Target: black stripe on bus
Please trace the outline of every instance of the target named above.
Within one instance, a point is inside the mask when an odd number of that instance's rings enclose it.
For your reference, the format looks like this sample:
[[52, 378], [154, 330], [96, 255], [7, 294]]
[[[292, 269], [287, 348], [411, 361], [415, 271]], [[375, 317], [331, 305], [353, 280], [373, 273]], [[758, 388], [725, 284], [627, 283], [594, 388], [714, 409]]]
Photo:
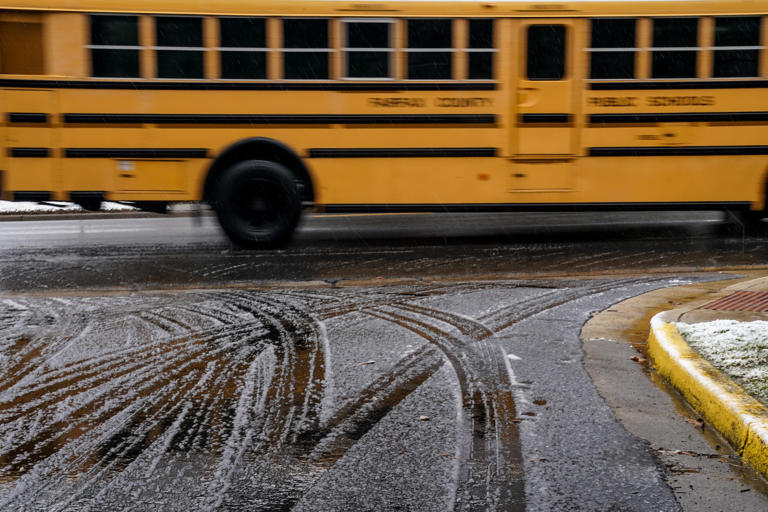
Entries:
[[555, 113], [536, 113], [538, 114], [529, 113], [520, 115], [520, 122], [523, 124], [558, 124], [569, 123], [571, 120], [571, 114]]
[[391, 158], [414, 157], [491, 157], [496, 156], [496, 148], [483, 147], [479, 148], [314, 148], [309, 150], [309, 158]]
[[762, 80], [741, 80], [739, 81], [649, 81], [627, 82], [594, 82], [589, 84], [590, 90], [675, 90], [698, 89], [739, 89], [762, 88], [768, 88], [768, 81]]
[[451, 212], [461, 213], [474, 212], [551, 212], [574, 211], [649, 211], [672, 210], [716, 210], [726, 208], [733, 210], [747, 210], [751, 207], [749, 202], [646, 202], [639, 203], [623, 202], [613, 203], [518, 203], [444, 204], [335, 204], [323, 205], [323, 211], [329, 213], [358, 213]]
[[159, 158], [206, 158], [208, 155], [208, 149], [198, 148], [67, 148], [63, 151], [66, 158], [131, 158], [142, 159], [146, 158], [150, 159]]
[[44, 113], [19, 113], [13, 112], [8, 114], [8, 121], [12, 123], [48, 123], [48, 114]]
[[349, 92], [364, 91], [488, 91], [497, 90], [497, 84], [488, 82], [472, 83], [346, 83], [328, 82], [306, 83], [289, 83], [273, 82], [269, 83], [247, 82], [200, 82], [139, 80], [141, 81], [59, 80], [1, 79], [0, 87], [21, 87], [67, 89], [115, 89], [138, 90], [235, 90], [284, 91], [345, 91]]
[[313, 115], [302, 115], [282, 114], [278, 115], [260, 114], [108, 114], [69, 113], [62, 116], [63, 121], [68, 124], [231, 124], [422, 124], [494, 124], [497, 116], [490, 114], [410, 114], [388, 115], [333, 115], [329, 114]]
[[8, 153], [10, 157], [21, 158], [45, 158], [50, 156], [50, 149], [41, 147], [13, 147], [8, 149]]
[[42, 202], [51, 200], [52, 193], [48, 191], [17, 191], [13, 193], [13, 200], [16, 201]]
[[680, 147], [595, 147], [589, 148], [589, 156], [702, 156], [733, 155], [768, 155], [768, 146], [698, 146]]
[[768, 121], [768, 112], [718, 112], [714, 113], [698, 112], [693, 113], [652, 113], [630, 114], [594, 114], [589, 116], [589, 122], [595, 124], [630, 123], [684, 122], [735, 122]]

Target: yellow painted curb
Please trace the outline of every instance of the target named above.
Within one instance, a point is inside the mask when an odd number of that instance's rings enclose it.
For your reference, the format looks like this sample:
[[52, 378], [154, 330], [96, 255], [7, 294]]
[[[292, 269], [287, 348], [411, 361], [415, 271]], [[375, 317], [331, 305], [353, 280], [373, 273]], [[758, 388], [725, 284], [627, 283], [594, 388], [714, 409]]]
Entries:
[[768, 410], [759, 402], [746, 393], [743, 389], [702, 358], [688, 346], [673, 324], [664, 321], [664, 313], [660, 313], [652, 318], [648, 345], [650, 355], [658, 371], [678, 389], [692, 406], [701, 414], [734, 446], [745, 461], [768, 478]]

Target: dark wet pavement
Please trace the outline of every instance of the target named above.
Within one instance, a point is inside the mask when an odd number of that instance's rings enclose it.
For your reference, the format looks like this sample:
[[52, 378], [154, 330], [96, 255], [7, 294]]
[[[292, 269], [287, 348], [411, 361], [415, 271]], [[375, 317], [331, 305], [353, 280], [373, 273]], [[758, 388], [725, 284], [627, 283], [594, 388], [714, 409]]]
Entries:
[[598, 394], [584, 366], [579, 331], [589, 315], [632, 295], [677, 283], [691, 272], [765, 265], [768, 237], [725, 232], [714, 217], [698, 214], [538, 215], [513, 216], [397, 216], [309, 218], [292, 246], [276, 252], [233, 251], [207, 217], [199, 227], [186, 218], [0, 222], [0, 396], [0, 510], [536, 510], [679, 510], [665, 470], [646, 443], [627, 432]]
[[533, 281], [315, 290], [174, 292], [169, 293], [1, 298], [2, 353], [6, 370], [0, 382], [0, 509], [65, 510], [420, 510], [600, 510], [618, 506], [620, 510], [676, 510], [676, 502], [649, 447], [626, 432], [595, 391], [583, 366], [578, 330], [590, 313], [625, 297], [668, 284], [666, 279], [643, 278], [572, 281]]
[[0, 289], [21, 291], [60, 288], [120, 287], [134, 289], [213, 286], [291, 281], [315, 281], [340, 282], [381, 278], [390, 279], [509, 277], [616, 272], [678, 272], [768, 264], [768, 233], [745, 234], [736, 226], [724, 226], [718, 213], [700, 212], [614, 212], [610, 213], [510, 214], [455, 214], [355, 216], [308, 216], [290, 248], [274, 251], [238, 251], [231, 248], [210, 217], [203, 218], [201, 227], [189, 218], [0, 222]]

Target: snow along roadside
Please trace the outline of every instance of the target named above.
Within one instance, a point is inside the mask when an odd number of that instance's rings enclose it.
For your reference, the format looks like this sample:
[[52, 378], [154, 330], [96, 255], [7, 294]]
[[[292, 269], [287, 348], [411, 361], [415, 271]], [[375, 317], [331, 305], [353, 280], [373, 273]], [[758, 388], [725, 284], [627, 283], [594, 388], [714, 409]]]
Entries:
[[[49, 201], [44, 204], [40, 204], [35, 202], [22, 202], [0, 201], [0, 215], [4, 214], [49, 213], [56, 213], [65, 212], [69, 213], [86, 212], [83, 208], [73, 203], [58, 201]], [[101, 211], [133, 211], [137, 208], [123, 204], [104, 201], [101, 206]]]
[[768, 321], [741, 322], [734, 320], [716, 320], [697, 324], [678, 323], [674, 324], [689, 346], [710, 363], [738, 383], [752, 396], [768, 408]]
[[677, 313], [673, 310], [660, 313], [652, 318], [648, 345], [649, 353], [658, 372], [672, 384], [696, 410], [706, 418], [732, 445], [745, 461], [768, 478], [768, 409], [704, 359], [686, 343], [671, 320]]

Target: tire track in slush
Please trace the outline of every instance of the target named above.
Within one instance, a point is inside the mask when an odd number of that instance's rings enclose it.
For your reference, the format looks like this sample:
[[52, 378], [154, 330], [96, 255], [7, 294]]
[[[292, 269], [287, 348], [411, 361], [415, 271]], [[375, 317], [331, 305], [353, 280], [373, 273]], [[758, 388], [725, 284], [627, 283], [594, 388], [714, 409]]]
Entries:
[[[236, 300], [229, 303], [252, 313], [268, 326], [272, 328], [272, 332], [267, 333], [266, 338], [276, 343], [278, 354], [279, 364], [271, 365], [279, 370], [293, 368], [293, 375], [287, 375], [269, 379], [269, 383], [277, 383], [277, 385], [267, 385], [263, 386], [265, 393], [271, 396], [269, 402], [275, 405], [269, 414], [262, 414], [261, 418], [285, 418], [289, 420], [295, 416], [293, 410], [298, 405], [296, 399], [291, 399], [291, 394], [303, 396], [300, 406], [306, 411], [313, 404], [312, 396], [322, 396], [322, 392], [309, 393], [303, 394], [307, 389], [312, 389], [312, 384], [305, 382], [300, 382], [295, 377], [303, 378], [304, 375], [312, 379], [315, 384], [322, 383], [322, 378], [317, 378], [318, 372], [322, 377], [323, 369], [322, 356], [322, 351], [317, 349], [319, 345], [315, 343], [315, 348], [309, 351], [305, 350], [297, 357], [285, 348], [301, 347], [301, 343], [305, 343], [308, 338], [307, 332], [300, 332], [300, 336], [290, 335], [291, 331], [299, 332], [292, 320], [284, 318], [275, 318], [264, 314], [253, 305], [258, 305], [258, 301], [252, 301], [248, 307], [243, 308], [241, 300], [239, 305]], [[159, 408], [135, 412], [131, 415], [132, 421], [124, 421], [127, 426], [124, 430], [131, 433], [131, 437], [140, 441], [127, 444], [118, 442], [116, 447], [110, 448], [107, 452], [111, 457], [127, 459], [131, 461], [135, 445], [147, 445], [146, 440], [142, 441], [140, 425], [154, 423], [146, 420], [161, 416], [166, 416], [174, 414], [175, 409]], [[177, 350], [182, 349], [187, 355], [186, 359], [179, 360], [169, 354], [167, 342], [161, 358], [167, 363], [165, 368], [159, 368], [167, 375], [172, 366], [174, 371], [169, 378], [160, 382], [156, 389], [167, 387], [170, 381], [175, 381], [186, 370], [181, 366], [188, 363], [191, 358], [200, 354], [210, 356], [210, 351], [192, 350], [187, 338], [181, 338], [169, 343], [176, 346]], [[48, 438], [38, 436], [30, 443], [25, 443], [17, 447], [8, 455], [15, 460], [22, 454], [27, 461], [31, 456], [40, 455], [34, 449], [45, 451], [47, 446], [63, 440], [61, 436], [53, 438], [52, 434]], [[265, 428], [271, 445], [277, 446], [285, 439], [286, 425], [276, 425], [274, 429]], [[102, 416], [89, 418], [92, 423], [102, 423], [115, 414], [115, 408], [102, 411]], [[138, 366], [142, 368], [149, 367], [157, 368], [159, 361], [151, 357], [143, 360]], [[122, 375], [129, 375], [133, 377], [133, 384], [136, 385], [137, 367], [125, 369]], [[215, 338], [201, 336], [198, 332], [196, 344], [201, 344], [207, 341], [215, 341]], [[234, 438], [235, 445], [239, 443], [238, 439], [245, 439], [229, 436], [228, 445], [231, 449]], [[69, 415], [70, 425], [72, 419], [83, 415], [82, 410]], [[62, 425], [56, 424], [48, 432], [58, 431]], [[216, 472], [220, 479], [226, 472], [219, 468]], [[177, 401], [177, 396], [173, 396], [172, 400], [165, 400], [165, 404]], [[14, 468], [12, 463], [11, 470], [18, 470], [24, 467], [18, 465]], [[234, 434], [236, 429], [230, 427], [225, 429]], [[304, 318], [302, 324], [308, 326], [308, 318]], [[131, 355], [135, 357], [140, 349], [135, 349]], [[65, 433], [72, 437], [72, 427]], [[292, 404], [289, 411], [286, 411], [286, 404]], [[112, 437], [106, 444], [115, 444]], [[124, 433], [118, 433], [117, 437], [125, 437]], [[219, 490], [227, 486], [215, 485]], [[315, 364], [316, 359], [320, 360], [322, 364]], [[117, 410], [121, 408], [123, 404], [118, 404]], [[162, 327], [163, 322], [155, 322]], [[85, 429], [77, 429], [79, 434]], [[29, 453], [29, 448], [33, 448], [33, 452]], [[234, 452], [243, 451], [235, 448]], [[68, 382], [61, 385], [65, 388]], [[182, 393], [189, 392], [186, 388]], [[94, 381], [91, 386], [84, 386], [91, 389]], [[139, 390], [147, 392], [144, 388]], [[211, 495], [216, 497], [216, 492]], [[214, 506], [219, 501], [214, 501]], [[98, 385], [104, 382], [98, 381]], [[139, 382], [139, 386], [145, 383]], [[144, 400], [151, 402], [155, 400]]]
[[[155, 436], [160, 419], [179, 428], [190, 409], [185, 397], [201, 387], [202, 362], [212, 354], [209, 346], [220, 338], [235, 336], [244, 341], [244, 333], [230, 332], [226, 334], [193, 333], [189, 336], [167, 340], [161, 353], [148, 357], [143, 351], [156, 348], [157, 344], [133, 347], [112, 353], [95, 367], [86, 360], [77, 362], [42, 378], [35, 391], [40, 395], [50, 394], [56, 389], [77, 393], [92, 391], [109, 382], [112, 395], [118, 395], [121, 384], [136, 387], [136, 392], [123, 401], [112, 399], [112, 407], [104, 408], [100, 395], [91, 403], [70, 413], [66, 422], [53, 422], [41, 435], [14, 447], [3, 462], [5, 473], [24, 472], [38, 460], [57, 459], [54, 465], [81, 476], [77, 488], [54, 494], [65, 500], [57, 503], [71, 503], [89, 490], [89, 485], [118, 466], [124, 470], [154, 443], [148, 436], [154, 431]], [[327, 433], [340, 426], [353, 434], [348, 437], [355, 443], [374, 422], [370, 418], [381, 418], [387, 411], [370, 407], [369, 401], [363, 400], [335, 415], [324, 432], [315, 437], [319, 442], [327, 437]], [[241, 294], [236, 300], [229, 296], [225, 301], [229, 306], [248, 311], [281, 332], [267, 335], [268, 339], [283, 338], [277, 348], [297, 346], [297, 339], [285, 339], [285, 332], [298, 330], [285, 318], [274, 319], [261, 311], [275, 308], [269, 303], [251, 300]], [[290, 391], [310, 389], [307, 383], [291, 384], [292, 378], [269, 378], [269, 383], [282, 382], [286, 384], [264, 386], [265, 393], [275, 395], [268, 402], [279, 405], [260, 418], [294, 418], [293, 411], [285, 411], [286, 398]], [[315, 356], [292, 358], [288, 353], [274, 368], [295, 368], [298, 375], [314, 376], [314, 383], [321, 383], [322, 365], [304, 364], [320, 353], [315, 349]], [[396, 373], [393, 381], [375, 383], [368, 389], [368, 395], [404, 395], [402, 390], [392, 384], [401, 376]], [[162, 315], [148, 315], [141, 319], [152, 323], [161, 337], [178, 328], [179, 322], [166, 322]], [[443, 362], [430, 353], [429, 363], [416, 370], [416, 382], [405, 388], [414, 389]], [[276, 425], [268, 439], [274, 450], [285, 438], [286, 425]], [[222, 476], [226, 480], [232, 476], [219, 468], [216, 499], [207, 503], [213, 505], [222, 504]], [[228, 438], [229, 451], [243, 453], [242, 449], [232, 448], [233, 444], [241, 446], [250, 439], [241, 435]], [[73, 457], [74, 453], [82, 453], [84, 447], [102, 454], [95, 463], [87, 456]], [[122, 370], [116, 380], [114, 372], [106, 377], [83, 381], [84, 371], [88, 377], [106, 374], [118, 367]], [[336, 447], [319, 462], [326, 464], [344, 452]], [[305, 394], [301, 405], [304, 411], [311, 407], [310, 394]], [[304, 453], [315, 451], [316, 443], [305, 443]], [[56, 455], [51, 454], [52, 446], [69, 445], [70, 449], [59, 449]], [[146, 373], [151, 369], [166, 377], [159, 380]], [[17, 495], [18, 500], [11, 498], [5, 505], [22, 502], [24, 495]], [[138, 362], [127, 367], [119, 364], [126, 358]], [[34, 404], [51, 406], [63, 397], [59, 396], [50, 402]], [[406, 365], [401, 373], [406, 373], [418, 365]], [[136, 395], [148, 395], [136, 404]], [[196, 365], [196, 373], [193, 377], [189, 367]], [[111, 431], [102, 426], [117, 423]], [[38, 482], [37, 491], [47, 486], [42, 482]], [[227, 423], [212, 418], [211, 423]], [[234, 433], [236, 429], [228, 426], [227, 431]], [[253, 326], [239, 327], [241, 332]], [[165, 432], [175, 437], [178, 432]], [[399, 401], [390, 400], [393, 407]], [[264, 447], [252, 446], [259, 451]], [[213, 375], [212, 380], [222, 382]], [[306, 339], [306, 332], [299, 338]], [[286, 504], [298, 499], [298, 495]]]
[[[45, 438], [41, 439], [39, 436], [35, 441], [34, 446], [36, 446], [39, 451], [40, 443], [41, 440], [44, 447], [47, 444], [45, 443], [46, 439]], [[173, 358], [169, 356], [168, 352], [166, 351], [163, 356], [163, 359], [167, 361], [173, 361]], [[145, 365], [143, 366], [147, 366], [146, 362], [148, 362], [150, 367], [154, 365], [150, 364], [154, 362], [151, 357], [149, 361], [145, 361]], [[106, 416], [110, 416], [110, 414], [114, 411], [112, 410], [108, 410]], [[23, 453], [18, 450], [18, 446], [16, 450], [17, 454]], [[103, 421], [104, 417], [101, 417], [97, 419], [100, 421]], [[28, 445], [20, 447], [23, 449], [29, 447], [29, 445]], [[136, 384], [135, 379], [134, 379], [133, 384], [135, 385]], [[187, 350], [190, 347], [186, 347]], [[134, 376], [135, 378], [135, 370], [134, 372]], [[166, 382], [162, 383], [166, 385]], [[61, 425], [55, 425], [57, 427]], [[58, 438], [62, 440], [64, 439]], [[210, 354], [210, 352], [207, 353]], [[27, 455], [26, 452], [25, 455]], [[50, 429], [49, 432], [51, 431]]]
[[[580, 282], [513, 282], [431, 287], [361, 290], [257, 292], [232, 291], [171, 294], [146, 299], [149, 305], [136, 309], [134, 299], [82, 298], [88, 314], [68, 315], [76, 299], [61, 302], [31, 299], [20, 304], [29, 310], [2, 314], [14, 337], [26, 330], [18, 325], [34, 321], [39, 327], [23, 340], [4, 341], [2, 354], [11, 354], [15, 371], [0, 378], [0, 439], [10, 440], [0, 452], [0, 483], [19, 480], [17, 489], [2, 494], [3, 508], [44, 500], [38, 504], [56, 511], [109, 496], [133, 500], [142, 495], [144, 483], [157, 475], [170, 495], [182, 488], [182, 474], [167, 475], [160, 458], [194, 449], [218, 461], [203, 470], [198, 480], [208, 489], [194, 498], [190, 508], [233, 508], [244, 495], [253, 500], [252, 510], [282, 510], [291, 508], [324, 473], [381, 420], [447, 362], [454, 369], [461, 398], [461, 419], [458, 429], [457, 455], [461, 461], [454, 510], [524, 509], [523, 477], [516, 414], [506, 357], [493, 336], [521, 320], [588, 295], [639, 282], [635, 279]], [[411, 331], [426, 342], [361, 389], [355, 397], [329, 410], [327, 386], [333, 386], [323, 321], [359, 312]], [[553, 289], [534, 298], [499, 307], [477, 319], [423, 305], [427, 297], [454, 296], [464, 291], [529, 287]], [[48, 365], [49, 358], [90, 328], [88, 337], [132, 340], [60, 365]], [[63, 474], [79, 475], [72, 484], [60, 483]], [[146, 480], [131, 481], [132, 467], [141, 472]], [[34, 423], [33, 435], [20, 435]], [[71, 409], [61, 413], [62, 402]]]
[[[323, 348], [314, 319], [303, 309], [292, 304], [277, 309], [272, 301], [262, 300], [255, 295], [242, 292], [226, 293], [228, 305], [245, 311], [261, 319], [272, 331], [267, 337], [277, 341], [271, 345], [276, 362], [271, 368], [274, 373], [270, 385], [266, 386], [263, 412], [257, 420], [262, 422], [260, 436], [236, 435], [236, 429], [232, 431], [234, 436], [230, 441], [230, 463], [224, 467], [220, 466], [217, 470], [218, 487], [215, 500], [207, 502], [211, 506], [228, 508], [227, 493], [231, 491], [238, 495], [245, 493], [262, 497], [271, 483], [262, 478], [263, 471], [254, 471], [256, 466], [263, 467], [273, 464], [280, 465], [289, 438], [293, 432], [319, 421], [324, 382], [325, 364]], [[272, 493], [274, 498], [265, 502], [265, 508], [284, 508], [286, 503], [299, 498]], [[252, 458], [258, 460], [258, 465], [236, 467], [243, 458]], [[301, 487], [302, 477], [298, 475], [295, 482], [283, 482], [292, 488]]]
[[[494, 334], [522, 320], [579, 299], [618, 287], [647, 282], [653, 279], [625, 279], [621, 280], [573, 283], [573, 289], [555, 290], [514, 305], [500, 308], [476, 321], [470, 318], [413, 304], [394, 302], [389, 306], [406, 313], [398, 314], [381, 307], [369, 308], [366, 313], [409, 329], [439, 348], [450, 362], [459, 382], [467, 431], [472, 433], [468, 454], [459, 448], [459, 458], [465, 461], [457, 490], [456, 510], [473, 510], [485, 507], [502, 510], [510, 509], [523, 510], [525, 505], [519, 435], [514, 401], [509, 391], [511, 384], [504, 354], [499, 347], [488, 341]], [[452, 326], [461, 336], [457, 337], [434, 324], [421, 320], [418, 316]], [[417, 314], [417, 318], [409, 317], [407, 313]]]
[[[65, 326], [73, 324], [70, 317], [56, 310], [55, 306], [68, 305], [66, 301], [54, 299], [44, 299], [35, 304], [31, 304], [22, 300], [16, 301], [3, 300], [2, 305], [13, 309], [2, 309], [4, 321], [2, 326], [3, 334], [0, 344], [0, 354], [2, 354], [2, 363], [6, 368], [0, 378], [0, 393], [22, 381], [36, 372], [40, 366], [50, 354], [49, 344], [32, 333], [36, 331], [43, 331], [48, 338], [66, 338], [54, 331], [53, 326], [61, 323], [63, 318]], [[19, 315], [12, 315], [15, 311]]]
[[[238, 393], [240, 398], [233, 396], [231, 401], [240, 403], [232, 412], [232, 420], [225, 430], [228, 434], [223, 451], [219, 454], [220, 462], [215, 470], [213, 479], [206, 494], [205, 507], [215, 507], [221, 505], [229, 488], [239, 460], [247, 449], [253, 449], [260, 453], [268, 452], [275, 447], [279, 447], [294, 415], [293, 411], [295, 402], [291, 394], [293, 389], [300, 387], [285, 370], [302, 366], [297, 363], [293, 348], [299, 345], [296, 338], [291, 338], [291, 325], [286, 330], [286, 322], [281, 319], [275, 319], [254, 310], [271, 332], [264, 337], [272, 341], [269, 347], [274, 362], [268, 365], [268, 378], [264, 378], [260, 390], [254, 390], [251, 384], [252, 379], [245, 379], [245, 388]], [[245, 395], [261, 396], [259, 414], [254, 415], [243, 400]], [[255, 426], [262, 432], [259, 442], [249, 446], [254, 439], [248, 432]], [[249, 375], [253, 375], [256, 369], [254, 361], [249, 369]], [[243, 425], [248, 425], [248, 431], [243, 430]]]
[[408, 354], [395, 364], [389, 372], [382, 375], [359, 392], [357, 398], [340, 408], [320, 430], [305, 432], [297, 439], [303, 453], [307, 453], [312, 461], [329, 467], [338, 460], [385, 416], [437, 371], [445, 362], [439, 350], [427, 345]]
[[[57, 325], [56, 334], [47, 332], [40, 333], [35, 336], [25, 333], [17, 334], [12, 348], [13, 357], [5, 362], [10, 365], [0, 378], [0, 393], [5, 391], [17, 385], [33, 372], [38, 372], [41, 367], [45, 367], [48, 359], [54, 357], [58, 343], [70, 339], [75, 335], [68, 336], [60, 333], [66, 330], [66, 326], [75, 324], [67, 314], [65, 326]], [[39, 325], [45, 323], [50, 331], [51, 322], [61, 319], [62, 313], [55, 310], [52, 306], [70, 306], [68, 301], [45, 299], [41, 307], [34, 308], [34, 303], [27, 305], [25, 311], [30, 312], [26, 324], [28, 329], [42, 330]], [[82, 333], [85, 328], [81, 326], [76, 330]], [[103, 326], [104, 330], [111, 326]]]
[[[182, 358], [192, 359], [191, 355], [203, 354], [207, 349], [204, 339], [183, 337], [164, 344], [165, 351], [146, 355], [147, 348], [142, 346], [128, 348], [112, 354], [103, 359], [97, 359], [93, 361], [81, 361], [48, 372], [40, 373], [34, 386], [19, 387], [15, 394], [7, 393], [0, 394], [0, 411], [11, 410], [15, 412], [15, 416], [0, 416], [8, 422], [32, 409], [50, 406], [89, 390], [94, 390], [107, 383], [121, 380], [126, 376], [134, 375], [147, 368], [168, 369], [171, 364]], [[224, 337], [239, 334], [246, 336], [251, 328], [241, 328], [220, 336]], [[127, 357], [132, 362], [125, 364]]]
[[[152, 417], [152, 411], [176, 402], [174, 387], [189, 388], [191, 377], [198, 372], [208, 353], [204, 350], [198, 350], [182, 357], [170, 358], [167, 364], [144, 364], [140, 371], [127, 372], [107, 389], [90, 389], [97, 394], [87, 402], [78, 406], [65, 417], [51, 423], [45, 431], [1, 456], [0, 463], [5, 472], [18, 472], [23, 473], [31, 461], [44, 458], [58, 446], [65, 445], [68, 441], [82, 437], [87, 440], [92, 431], [103, 434], [99, 427], [118, 415], [126, 415], [130, 418], [125, 420], [135, 427], [141, 424], [136, 418]], [[113, 443], [107, 439], [102, 441], [108, 445]], [[143, 396], [143, 400], [136, 401], [137, 396]], [[159, 368], [162, 376], [155, 375]]]
[[[366, 312], [372, 316], [394, 323], [415, 333], [440, 350], [451, 365], [457, 377], [460, 389], [462, 416], [459, 442], [457, 446], [457, 455], [461, 463], [454, 510], [524, 510], [525, 498], [523, 485], [522, 462], [514, 401], [509, 389], [509, 376], [501, 354], [497, 349], [498, 357], [485, 357], [491, 354], [483, 350], [477, 351], [474, 344], [484, 344], [483, 340], [473, 339], [465, 335], [456, 336], [420, 318], [381, 308]], [[437, 319], [444, 322], [448, 317], [440, 312]], [[467, 322], [460, 321], [461, 329], [468, 330]], [[421, 315], [428, 312], [423, 307]], [[482, 328], [476, 331], [484, 332]]]
[[[306, 400], [312, 394], [304, 392], [305, 403], [299, 420], [294, 421], [288, 430], [292, 432], [290, 444], [286, 444], [283, 436], [278, 440], [273, 440], [267, 448], [274, 466], [285, 464], [295, 467], [309, 465], [306, 473], [288, 483], [282, 482], [291, 492], [282, 491], [282, 501], [270, 501], [254, 508], [260, 510], [286, 510], [293, 506], [320, 476], [341, 457], [388, 413], [439, 368], [444, 363], [438, 351], [414, 351], [392, 367], [392, 371], [373, 382], [360, 392], [358, 398], [342, 407], [325, 422], [320, 422], [322, 397], [320, 393], [308, 409]], [[292, 303], [271, 297], [267, 300], [246, 295], [242, 293], [234, 293], [242, 300], [234, 303], [251, 311], [254, 303], [259, 303], [260, 309], [302, 313]], [[264, 464], [262, 456], [262, 462], [257, 469], [250, 471], [250, 486], [259, 481], [267, 471], [259, 471]], [[262, 489], [252, 488], [246, 492], [248, 496], [263, 495]], [[318, 386], [324, 377], [317, 374], [316, 381]], [[277, 414], [286, 416], [284, 409]], [[306, 371], [300, 369], [299, 373], [306, 375]], [[286, 403], [284, 398], [275, 402]], [[293, 419], [293, 409], [289, 415]]]
[[521, 321], [553, 308], [563, 306], [578, 299], [612, 290], [621, 287], [664, 280], [664, 278], [629, 278], [623, 279], [589, 281], [581, 282], [575, 287], [552, 291], [540, 296], [531, 298], [499, 309], [482, 316], [478, 320], [494, 332], [499, 332]]

